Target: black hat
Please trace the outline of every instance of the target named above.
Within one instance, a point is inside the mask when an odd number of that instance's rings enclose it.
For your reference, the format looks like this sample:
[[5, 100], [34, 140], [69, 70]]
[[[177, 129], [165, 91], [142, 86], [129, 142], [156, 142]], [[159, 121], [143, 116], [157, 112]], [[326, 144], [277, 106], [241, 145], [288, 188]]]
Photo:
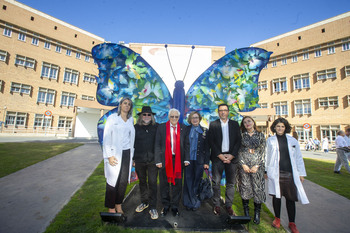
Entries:
[[139, 115], [143, 113], [150, 113], [154, 115], [156, 114], [154, 113], [153, 113], [150, 106], [143, 106], [142, 109], [142, 111], [136, 115]]

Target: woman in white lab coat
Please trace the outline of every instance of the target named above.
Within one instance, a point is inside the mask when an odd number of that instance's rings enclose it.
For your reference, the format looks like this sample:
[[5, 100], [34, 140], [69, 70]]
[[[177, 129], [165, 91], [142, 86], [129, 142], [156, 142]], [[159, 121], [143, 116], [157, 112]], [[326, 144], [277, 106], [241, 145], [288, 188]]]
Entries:
[[132, 161], [134, 150], [134, 144], [135, 134], [134, 123], [132, 115], [132, 110], [133, 104], [130, 98], [124, 98], [119, 102], [118, 112], [110, 115], [107, 119], [105, 126], [103, 140], [103, 147], [104, 167], [105, 175], [107, 183], [106, 186], [105, 207], [109, 208], [109, 213], [119, 213], [124, 214], [121, 205], [123, 201], [126, 189], [130, 176], [132, 165]]
[[299, 232], [296, 227], [295, 222], [295, 201], [300, 200], [302, 204], [308, 204], [309, 202], [304, 190], [302, 183], [306, 174], [305, 168], [299, 144], [297, 140], [291, 136], [286, 134], [291, 132], [291, 127], [287, 120], [283, 118], [279, 118], [274, 121], [271, 127], [271, 131], [275, 133], [275, 135], [268, 138], [267, 143], [266, 164], [265, 168], [268, 181], [268, 193], [273, 196], [273, 206], [275, 214], [275, 219], [272, 224], [273, 227], [278, 228], [280, 227], [281, 197], [284, 196], [286, 200], [286, 204], [289, 220], [289, 227], [292, 232]]

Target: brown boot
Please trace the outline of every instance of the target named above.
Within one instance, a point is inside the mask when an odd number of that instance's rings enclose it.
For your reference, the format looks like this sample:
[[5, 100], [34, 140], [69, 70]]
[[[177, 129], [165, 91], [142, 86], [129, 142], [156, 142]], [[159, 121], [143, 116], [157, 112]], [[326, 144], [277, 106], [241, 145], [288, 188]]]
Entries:
[[288, 228], [289, 227], [292, 233], [299, 233], [299, 232], [294, 222], [289, 222]]
[[274, 221], [272, 222], [272, 226], [275, 228], [279, 229], [280, 227], [280, 218], [275, 217]]

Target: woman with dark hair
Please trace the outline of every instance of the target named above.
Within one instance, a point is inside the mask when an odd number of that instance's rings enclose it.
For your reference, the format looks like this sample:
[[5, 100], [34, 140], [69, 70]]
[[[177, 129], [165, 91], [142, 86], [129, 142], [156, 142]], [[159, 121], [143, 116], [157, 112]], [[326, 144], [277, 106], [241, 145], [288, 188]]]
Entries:
[[204, 168], [209, 169], [209, 147], [207, 139], [207, 129], [201, 126], [200, 127], [201, 116], [199, 112], [193, 110], [190, 114], [187, 120], [190, 125], [188, 126], [187, 131], [189, 135], [190, 147], [190, 164], [185, 168], [183, 194], [183, 203], [186, 208], [193, 211], [197, 210], [200, 206], [201, 202], [199, 198], [199, 185], [203, 175]]
[[273, 196], [273, 206], [275, 214], [275, 218], [272, 224], [272, 227], [279, 228], [280, 226], [281, 197], [284, 196], [286, 200], [286, 205], [289, 221], [289, 227], [293, 233], [299, 232], [296, 227], [295, 222], [296, 209], [295, 204], [296, 201], [300, 200], [302, 204], [308, 204], [309, 202], [303, 187], [302, 183], [306, 174], [305, 168], [299, 144], [297, 140], [291, 136], [286, 134], [291, 132], [291, 127], [288, 121], [283, 118], [278, 118], [273, 123], [269, 129], [276, 134], [268, 138], [267, 141], [266, 170], [268, 182], [268, 193]]
[[118, 112], [110, 115], [107, 119], [104, 130], [103, 143], [103, 152], [105, 176], [107, 180], [105, 200], [105, 207], [109, 208], [109, 213], [119, 213], [123, 214], [122, 206], [121, 205], [123, 201], [127, 185], [130, 178], [134, 149], [135, 129], [134, 129], [132, 113], [133, 104], [130, 98], [124, 98], [119, 102]]
[[257, 131], [255, 122], [251, 116], [245, 116], [242, 120], [240, 127], [241, 129], [242, 137], [241, 146], [239, 150], [239, 163], [237, 175], [237, 186], [241, 196], [244, 210], [245, 216], [249, 216], [249, 199], [254, 198], [254, 218], [253, 222], [256, 224], [260, 224], [260, 218], [261, 204], [266, 200], [264, 176], [265, 166], [264, 162], [265, 160], [265, 150], [266, 142], [264, 134]]
[[149, 211], [152, 219], [158, 219], [158, 213], [156, 209], [157, 199], [157, 183], [158, 169], [155, 164], [155, 156], [154, 152], [155, 138], [157, 129], [157, 125], [154, 118], [155, 113], [153, 113], [151, 107], [147, 106], [143, 106], [142, 111], [138, 113], [138, 117], [137, 124], [135, 124], [135, 150], [134, 157], [135, 169], [139, 179], [139, 185], [141, 197], [141, 204], [136, 207], [136, 212], [141, 212], [150, 206]]

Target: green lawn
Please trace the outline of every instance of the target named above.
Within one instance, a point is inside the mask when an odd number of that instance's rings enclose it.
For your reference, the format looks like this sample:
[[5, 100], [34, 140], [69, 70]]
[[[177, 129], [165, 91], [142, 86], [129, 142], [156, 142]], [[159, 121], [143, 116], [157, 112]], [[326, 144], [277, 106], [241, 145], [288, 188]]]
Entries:
[[0, 143], [0, 178], [22, 169], [29, 166], [44, 160], [77, 147], [84, 144], [78, 143], [37, 143], [29, 142], [27, 143]]
[[341, 170], [341, 174], [334, 174], [334, 167], [335, 161], [327, 160], [319, 160], [307, 158], [304, 158], [304, 161], [306, 169], [307, 175], [306, 179], [307, 179], [338, 194], [350, 199], [350, 174], [346, 171], [343, 166]]

